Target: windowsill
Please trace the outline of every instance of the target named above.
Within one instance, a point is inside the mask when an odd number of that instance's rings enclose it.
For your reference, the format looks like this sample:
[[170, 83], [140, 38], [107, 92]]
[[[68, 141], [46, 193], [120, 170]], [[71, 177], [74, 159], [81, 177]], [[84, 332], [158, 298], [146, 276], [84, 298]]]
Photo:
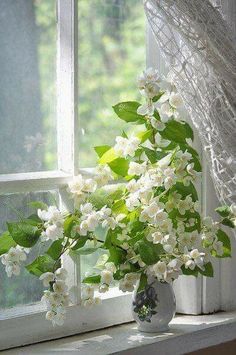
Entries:
[[221, 312], [211, 315], [193, 316], [179, 315], [174, 318], [170, 325], [170, 330], [165, 333], [155, 334], [138, 332], [136, 323], [129, 323], [83, 334], [46, 342], [25, 347], [5, 351], [5, 354], [13, 355], [28, 354], [55, 354], [56, 352], [70, 354], [79, 353], [85, 355], [98, 354], [102, 355], [118, 353], [121, 354], [131, 354], [131, 348], [133, 353], [138, 354], [152, 353], [159, 354], [182, 354], [227, 342], [236, 339], [236, 312]]

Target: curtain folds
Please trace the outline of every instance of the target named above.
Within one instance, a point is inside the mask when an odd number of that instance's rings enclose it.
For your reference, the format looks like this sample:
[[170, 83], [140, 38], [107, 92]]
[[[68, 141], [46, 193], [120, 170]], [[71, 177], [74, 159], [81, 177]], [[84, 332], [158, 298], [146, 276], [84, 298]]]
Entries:
[[[201, 141], [206, 154], [218, 197], [222, 203], [236, 203], [236, 43], [233, 29], [235, 28], [231, 13], [226, 14], [221, 7], [217, 6], [216, 1], [204, 0], [199, 1], [193, 0], [144, 0], [144, 6], [147, 17], [162, 54], [166, 61], [174, 78], [178, 90], [181, 94], [194, 125], [198, 130]], [[226, 0], [233, 3], [236, 11], [234, 0]], [[227, 11], [232, 11], [229, 5]]]

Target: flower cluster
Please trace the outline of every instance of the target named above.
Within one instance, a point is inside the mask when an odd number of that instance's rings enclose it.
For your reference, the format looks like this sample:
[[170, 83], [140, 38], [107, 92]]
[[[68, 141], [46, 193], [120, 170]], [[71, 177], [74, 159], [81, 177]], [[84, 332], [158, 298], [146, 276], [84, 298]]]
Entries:
[[44, 287], [50, 287], [50, 289], [45, 291], [43, 296], [42, 300], [46, 305], [47, 308], [46, 319], [52, 321], [52, 325], [62, 325], [64, 322], [66, 310], [65, 307], [69, 305], [69, 297], [68, 288], [65, 282], [67, 275], [67, 271], [63, 268], [58, 268], [55, 273], [49, 272], [43, 273], [39, 278], [43, 283]]
[[38, 217], [43, 221], [44, 225], [44, 230], [42, 231], [41, 238], [46, 241], [48, 240], [52, 240], [54, 241], [62, 237], [63, 235], [63, 221], [64, 223], [63, 214], [54, 206], [49, 206], [47, 210], [44, 210], [38, 209]]
[[18, 276], [20, 274], [21, 264], [21, 263], [27, 259], [27, 250], [17, 245], [16, 247], [11, 247], [8, 252], [2, 255], [1, 257], [1, 261], [4, 266], [8, 277], [10, 277], [14, 275]]
[[205, 276], [213, 277], [212, 257], [230, 257], [231, 253], [230, 239], [224, 230], [224, 226], [236, 228], [236, 205], [215, 208], [220, 217], [216, 223], [211, 217], [201, 216], [197, 191], [194, 185], [201, 172], [201, 166], [198, 154], [192, 146], [193, 132], [190, 125], [181, 119], [182, 99], [169, 75], [164, 80], [155, 69], [148, 69], [138, 77], [138, 87], [144, 100], [141, 104], [130, 101], [117, 104], [113, 108], [118, 117], [126, 122], [134, 123], [139, 127], [137, 134], [128, 135], [124, 132], [116, 138], [113, 146], [104, 145], [94, 148], [99, 158], [99, 163], [91, 177], [78, 175], [68, 184], [68, 191], [74, 200], [75, 210], [62, 213], [54, 206], [46, 207], [42, 206], [35, 214], [18, 223], [8, 223], [8, 231], [4, 234], [7, 241], [0, 250], [2, 263], [5, 265], [8, 276], [20, 274], [20, 263], [26, 259], [25, 248], [30, 248], [39, 243], [45, 243], [44, 253], [26, 266], [27, 270], [40, 278], [48, 289], [43, 296], [48, 308], [46, 318], [59, 325], [63, 323], [65, 316], [65, 309], [69, 302], [69, 294], [65, 281], [67, 274], [61, 266], [61, 259], [65, 253], [87, 255], [100, 249], [102, 253], [95, 264], [94, 272], [84, 278], [82, 287], [81, 304], [87, 306], [99, 304], [100, 300], [95, 294], [107, 292], [116, 283], [122, 292], [132, 292], [137, 283], [140, 294], [147, 289], [148, 279], [153, 277], [162, 282], [171, 283], [181, 275]]
[[81, 293], [82, 305], [85, 307], [89, 307], [94, 305], [98, 305], [102, 302], [101, 301], [99, 297], [95, 297], [95, 289], [93, 286], [89, 285], [83, 285], [82, 288]]

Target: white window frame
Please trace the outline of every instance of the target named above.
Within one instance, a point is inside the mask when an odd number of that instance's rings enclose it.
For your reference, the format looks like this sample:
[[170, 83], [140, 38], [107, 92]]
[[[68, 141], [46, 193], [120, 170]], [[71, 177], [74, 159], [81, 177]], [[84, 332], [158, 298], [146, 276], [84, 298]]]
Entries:
[[[66, 191], [66, 185], [78, 172], [78, 130], [77, 107], [77, 79], [78, 7], [77, 0], [57, 0], [58, 46], [57, 78], [58, 82], [58, 109], [57, 113], [58, 151], [59, 163], [57, 171], [40, 172], [0, 175], [0, 194], [17, 193], [32, 191], [45, 191], [58, 188], [61, 208], [66, 207], [71, 208], [71, 202]], [[66, 336], [130, 321], [133, 319], [131, 312], [131, 295], [122, 293], [113, 288], [109, 293], [104, 295], [104, 299], [101, 305], [90, 309], [85, 309], [78, 305], [68, 306], [67, 317], [63, 327], [52, 327], [50, 322], [45, 320], [45, 312], [39, 304], [30, 306], [18, 307], [0, 313], [0, 350], [8, 348]], [[236, 280], [233, 273], [236, 260], [231, 261], [215, 261], [215, 278], [211, 280], [204, 277], [197, 278], [182, 276], [174, 285], [177, 302], [177, 311], [181, 313], [194, 314], [208, 313], [219, 310], [230, 310], [236, 307]], [[205, 214], [210, 214], [217, 203], [204, 158], [203, 161], [203, 182], [199, 189]], [[147, 66], [152, 66], [164, 71], [164, 63], [160, 56], [159, 51], [150, 29], [147, 27]], [[69, 281], [70, 285], [79, 284], [80, 276], [79, 260], [73, 260], [66, 258], [64, 262], [71, 275]], [[86, 174], [90, 172], [86, 169], [82, 169], [79, 173]], [[201, 150], [199, 141], [196, 149]], [[229, 286], [233, 285], [235, 291]]]
[[[38, 172], [0, 175], [0, 193], [4, 194], [13, 193], [19, 193], [31, 191], [45, 191], [59, 188], [60, 208], [66, 207], [71, 208], [71, 202], [66, 191], [66, 185], [78, 172], [78, 129], [77, 106], [77, 87], [78, 23], [78, 7], [77, 0], [57, 0], [58, 53], [57, 72], [57, 106], [57, 121], [58, 155], [59, 159], [57, 171]], [[120, 292], [115, 288], [104, 295], [102, 304], [89, 310], [76, 304], [68, 307], [66, 320], [63, 327], [53, 327], [45, 318], [45, 312], [40, 304], [29, 306], [15, 307], [11, 310], [2, 311], [0, 315], [0, 350], [55, 338], [66, 336], [130, 321], [132, 320], [131, 307], [131, 295]], [[79, 261], [67, 258], [63, 261], [71, 276], [68, 282], [72, 285], [80, 284]], [[89, 171], [81, 168], [80, 173], [87, 175]]]

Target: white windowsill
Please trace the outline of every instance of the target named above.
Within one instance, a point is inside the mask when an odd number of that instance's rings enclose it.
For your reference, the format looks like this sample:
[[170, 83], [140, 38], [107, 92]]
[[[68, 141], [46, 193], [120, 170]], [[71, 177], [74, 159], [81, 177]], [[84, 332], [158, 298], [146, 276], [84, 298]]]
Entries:
[[193, 316], [177, 315], [171, 323], [169, 332], [156, 334], [144, 333], [137, 331], [136, 323], [130, 323], [112, 327], [97, 331], [90, 332], [81, 335], [68, 337], [20, 348], [8, 350], [3, 353], [7, 355], [34, 354], [45, 354], [49, 355], [57, 353], [64, 354], [77, 354], [88, 355], [95, 354], [99, 355], [114, 354], [154, 354], [177, 355], [194, 351], [219, 344], [236, 339], [236, 312], [222, 312], [211, 315]]

